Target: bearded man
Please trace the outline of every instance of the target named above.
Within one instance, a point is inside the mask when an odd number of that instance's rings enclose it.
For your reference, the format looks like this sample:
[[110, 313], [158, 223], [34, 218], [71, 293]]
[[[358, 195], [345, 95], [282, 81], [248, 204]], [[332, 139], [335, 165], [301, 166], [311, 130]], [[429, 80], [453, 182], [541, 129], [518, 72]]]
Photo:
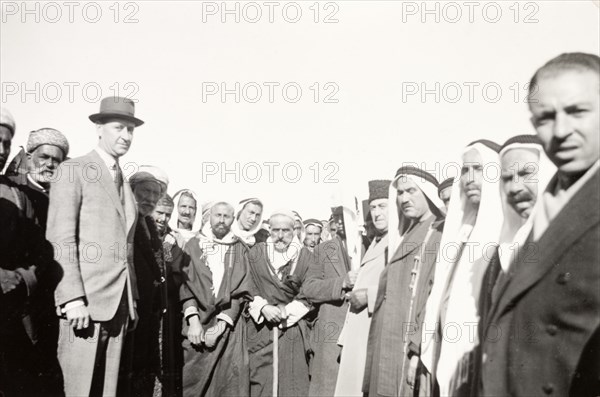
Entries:
[[124, 346], [124, 353], [121, 359], [121, 371], [118, 388], [118, 395], [129, 396], [129, 395], [144, 396], [152, 395], [155, 382], [160, 374], [160, 356], [159, 337], [160, 321], [162, 309], [161, 290], [164, 286], [164, 263], [161, 239], [156, 228], [152, 214], [160, 197], [165, 194], [168, 186], [168, 178], [162, 170], [153, 166], [141, 165], [135, 174], [131, 176], [129, 181], [137, 204], [138, 216], [134, 240], [134, 267], [139, 298], [137, 302], [138, 324], [134, 331], [127, 334]]
[[210, 219], [198, 236], [191, 239], [186, 245], [181, 268], [184, 280], [181, 290], [181, 297], [184, 313], [183, 333], [186, 337], [183, 342], [184, 356], [183, 381], [183, 396], [248, 396], [250, 383], [244, 321], [240, 317], [245, 302], [251, 299], [250, 291], [252, 286], [248, 269], [248, 247], [232, 233], [231, 228], [234, 221], [234, 209], [230, 204], [221, 201], [214, 204], [210, 210]]
[[183, 355], [181, 330], [182, 318], [181, 307], [179, 299], [179, 290], [182, 283], [182, 276], [180, 267], [183, 253], [182, 246], [184, 245], [183, 238], [179, 232], [170, 228], [169, 224], [174, 208], [174, 201], [168, 194], [164, 194], [159, 200], [152, 215], [160, 238], [162, 242], [162, 246], [166, 278], [161, 295], [163, 302], [163, 310], [162, 327], [162, 368], [163, 374], [162, 381], [163, 395], [180, 395], [182, 387], [181, 373], [183, 366]]
[[[248, 347], [250, 363], [250, 396], [271, 396], [275, 394], [282, 396], [306, 396], [309, 392], [309, 329], [304, 318], [312, 308], [302, 290], [312, 258], [312, 253], [301, 244], [294, 231], [295, 217], [294, 212], [284, 209], [272, 213], [269, 219], [270, 236], [266, 242], [257, 244], [250, 250], [250, 274], [254, 285], [253, 300], [249, 305], [248, 334]], [[274, 336], [278, 338], [278, 390], [273, 391], [274, 354], [273, 341]]]

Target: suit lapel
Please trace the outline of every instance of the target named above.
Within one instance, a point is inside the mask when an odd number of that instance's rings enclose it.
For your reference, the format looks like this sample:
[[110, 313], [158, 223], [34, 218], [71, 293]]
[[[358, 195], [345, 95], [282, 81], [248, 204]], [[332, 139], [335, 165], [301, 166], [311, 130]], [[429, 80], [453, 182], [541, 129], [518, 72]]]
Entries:
[[377, 244], [374, 239], [364, 256], [361, 262], [361, 266], [367, 262], [375, 259], [384, 254], [386, 248], [388, 244], [388, 235], [386, 234]]
[[403, 239], [401, 244], [398, 247], [392, 258], [389, 262], [390, 263], [397, 261], [405, 257], [418, 248], [420, 248], [427, 233], [429, 227], [436, 218], [432, 216], [427, 220], [413, 227], [413, 229], [409, 231]]
[[491, 312], [500, 315], [512, 301], [535, 284], [556, 265], [557, 258], [588, 230], [600, 222], [600, 213], [596, 207], [592, 211], [586, 212], [590, 205], [596, 206], [600, 198], [599, 191], [600, 171], [598, 171], [574, 196], [551, 222], [547, 229], [538, 242], [527, 244], [519, 252], [515, 265], [514, 273], [508, 282], [504, 285], [504, 290], [498, 300], [497, 308]]
[[101, 185], [107, 193], [121, 217], [122, 223], [124, 228], [126, 227], [124, 210], [113, 180], [110, 174], [110, 171], [104, 162], [94, 149], [90, 154], [92, 161], [88, 163], [90, 168], [95, 169], [100, 177], [100, 183]]

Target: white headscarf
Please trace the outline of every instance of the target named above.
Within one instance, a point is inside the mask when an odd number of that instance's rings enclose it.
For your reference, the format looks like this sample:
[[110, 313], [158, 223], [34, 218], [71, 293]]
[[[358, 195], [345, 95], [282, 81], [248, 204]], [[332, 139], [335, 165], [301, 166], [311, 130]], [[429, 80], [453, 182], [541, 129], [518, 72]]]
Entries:
[[[235, 214], [235, 218], [234, 222], [232, 226], [232, 231], [240, 240], [244, 241], [247, 245], [252, 246], [255, 244], [256, 240], [254, 236], [262, 226], [262, 222], [264, 211], [264, 205], [259, 199], [255, 198], [250, 198], [241, 201], [236, 209]], [[252, 229], [248, 230], [243, 230], [239, 222], [239, 217], [241, 212], [248, 203], [256, 201], [261, 202], [262, 210], [260, 215], [257, 219]]]
[[[176, 230], [181, 234], [184, 239], [185, 243], [198, 234], [201, 228], [202, 224], [202, 217], [199, 213], [200, 209], [200, 202], [198, 197], [192, 190], [186, 189], [179, 190], [173, 197], [173, 200], [175, 207], [176, 216], [173, 216], [169, 222], [169, 226], [172, 230]], [[178, 220], [179, 216], [178, 209], [178, 197], [184, 193], [191, 195], [195, 199], [196, 203], [196, 212], [195, 216], [193, 220], [192, 229], [190, 230], [178, 228]]]
[[[404, 169], [399, 169], [394, 180], [391, 183], [389, 187], [388, 206], [388, 246], [389, 258], [391, 259], [400, 245], [402, 241], [403, 234], [409, 226], [410, 221], [401, 214], [403, 213], [397, 209], [397, 186], [400, 179], [404, 177], [414, 182], [423, 193], [428, 201], [429, 206], [431, 211], [437, 216], [441, 215], [441, 211], [439, 207], [443, 206], [443, 202], [439, 198], [437, 192], [437, 187], [434, 183], [427, 180], [423, 177], [414, 174], [409, 171], [413, 168], [404, 167]], [[417, 168], [413, 169], [418, 172], [425, 172]]]
[[538, 198], [528, 218], [526, 219], [520, 216], [512, 207], [508, 202], [506, 194], [500, 185], [500, 193], [504, 217], [504, 222], [501, 230], [499, 242], [499, 253], [500, 263], [503, 271], [507, 272], [511, 263], [516, 256], [519, 248], [523, 247], [527, 238], [531, 231], [533, 226], [533, 215], [536, 211], [542, 194], [556, 170], [556, 167], [548, 158], [543, 148], [540, 144], [515, 142], [503, 148], [500, 152], [499, 157], [502, 158], [508, 151], [516, 149], [525, 149], [533, 151], [538, 155], [537, 169], [536, 174], [533, 174], [527, 178], [536, 178], [538, 182], [537, 187]]
[[217, 296], [224, 275], [225, 267], [225, 256], [230, 246], [238, 240], [231, 230], [222, 238], [218, 239], [214, 234], [210, 222], [206, 222], [201, 231], [197, 235], [199, 240], [199, 244], [205, 258], [205, 262], [211, 271], [212, 282], [213, 286], [213, 295]]
[[[453, 394], [453, 378], [462, 358], [477, 345], [478, 304], [482, 279], [488, 264], [498, 243], [503, 218], [499, 192], [500, 170], [497, 152], [482, 143], [476, 142], [466, 147], [462, 156], [474, 148], [481, 155], [484, 175], [482, 181], [480, 205], [476, 213], [468, 203], [468, 199], [460, 187], [460, 178], [457, 178], [452, 188], [452, 194], [436, 264], [434, 285], [427, 301], [425, 319], [422, 330], [421, 360], [431, 373], [435, 347], [441, 341], [434, 341], [436, 326], [446, 330], [445, 324], [453, 323], [457, 327], [448, 327], [448, 333], [458, 330], [460, 337], [452, 335], [442, 335], [442, 345], [436, 375], [440, 388], [440, 395], [444, 396]], [[441, 304], [447, 288], [450, 288], [447, 309], [444, 324], [439, 324]], [[460, 257], [456, 257], [458, 250], [463, 242], [467, 242]], [[454, 268], [452, 282], [448, 287], [448, 280]]]

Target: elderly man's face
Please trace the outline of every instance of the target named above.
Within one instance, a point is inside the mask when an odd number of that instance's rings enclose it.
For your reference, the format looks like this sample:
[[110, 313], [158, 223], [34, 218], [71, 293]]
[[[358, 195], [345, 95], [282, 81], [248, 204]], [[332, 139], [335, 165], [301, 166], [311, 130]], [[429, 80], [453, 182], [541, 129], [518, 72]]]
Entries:
[[261, 216], [262, 212], [262, 207], [255, 204], [250, 203], [246, 204], [240, 213], [239, 220], [240, 225], [242, 229], [246, 231], [251, 230], [257, 223]]
[[47, 186], [51, 181], [57, 168], [64, 160], [64, 152], [56, 146], [52, 145], [41, 145], [32, 152], [27, 154], [28, 162], [28, 172], [32, 178], [42, 186]]
[[228, 234], [231, 228], [234, 218], [234, 211], [233, 207], [227, 204], [218, 204], [212, 207], [210, 213], [210, 223], [213, 234], [219, 239], [221, 239]]
[[313, 248], [317, 245], [319, 244], [321, 236], [321, 228], [317, 226], [313, 225], [308, 225], [305, 230], [306, 234], [305, 240], [304, 241], [304, 245], [312, 249]]
[[196, 212], [196, 200], [189, 196], [185, 195], [181, 195], [178, 202], [178, 222], [181, 227], [186, 228], [191, 230], [195, 218]]
[[293, 239], [294, 235], [294, 222], [295, 221], [284, 215], [275, 215], [271, 217], [269, 224], [270, 224], [270, 236], [273, 241], [275, 250], [282, 252], [286, 250], [291, 243]]
[[537, 200], [538, 188], [538, 179], [539, 157], [538, 153], [531, 149], [515, 148], [506, 152], [502, 155], [501, 162], [502, 175], [501, 180], [501, 187], [506, 195], [506, 199], [509, 205], [523, 218], [528, 218]]
[[398, 208], [404, 215], [410, 219], [420, 219], [425, 215], [429, 213], [430, 209], [426, 198], [424, 194], [414, 181], [410, 178], [401, 177], [396, 184], [397, 192], [397, 204]]
[[5, 126], [0, 125], [0, 172], [4, 167], [10, 154], [12, 139], [12, 134], [10, 129]]
[[450, 186], [445, 188], [439, 192], [439, 197], [442, 201], [444, 204], [447, 213], [451, 197], [452, 190], [452, 186]]
[[135, 126], [133, 122], [117, 119], [109, 119], [103, 124], [97, 124], [97, 132], [100, 139], [99, 145], [108, 154], [116, 158], [120, 157], [127, 153], [132, 142], [133, 137], [133, 133]]
[[533, 95], [530, 105], [531, 119], [540, 139], [544, 142], [545, 151], [560, 173], [573, 175], [582, 174], [594, 164], [600, 157], [600, 102], [599, 93], [600, 87], [598, 74], [591, 71], [566, 70], [565, 71], [542, 73], [538, 81], [538, 92]]
[[135, 184], [133, 192], [138, 206], [138, 212], [143, 216], [151, 215], [155, 208], [158, 201], [162, 195], [163, 192], [159, 183], [152, 181], [142, 181]]
[[463, 165], [460, 178], [461, 188], [469, 201], [469, 202], [478, 207], [480, 203], [483, 178], [483, 161], [479, 152], [475, 149], [471, 149], [463, 155]]
[[387, 231], [388, 227], [388, 199], [380, 199], [372, 200], [369, 204], [370, 208], [370, 212], [374, 227], [380, 233]]
[[174, 207], [167, 205], [157, 205], [152, 214], [154, 220], [156, 224], [158, 230], [161, 234], [165, 233], [169, 221], [170, 221]]

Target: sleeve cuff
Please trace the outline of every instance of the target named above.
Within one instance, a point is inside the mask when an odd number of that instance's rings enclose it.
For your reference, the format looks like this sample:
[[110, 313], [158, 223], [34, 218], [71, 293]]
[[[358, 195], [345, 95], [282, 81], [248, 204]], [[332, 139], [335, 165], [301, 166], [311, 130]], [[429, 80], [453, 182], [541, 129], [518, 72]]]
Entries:
[[61, 309], [61, 313], [63, 313], [63, 314], [72, 309], [78, 307], [85, 306], [85, 304], [83, 300], [81, 299], [76, 299], [76, 300], [66, 303]]
[[287, 319], [285, 322], [285, 327], [290, 327], [297, 323], [298, 321], [308, 313], [309, 309], [300, 301], [295, 300], [285, 305], [285, 309], [287, 313]]
[[269, 303], [263, 298], [259, 296], [255, 296], [252, 302], [250, 302], [248, 311], [251, 316], [257, 324], [261, 324], [264, 319], [262, 315], [261, 311], [264, 306]]
[[184, 311], [184, 318], [187, 319], [192, 316], [195, 315], [199, 315], [199, 312], [197, 307], [193, 306], [188, 306]]
[[219, 320], [221, 320], [225, 322], [231, 326], [232, 327], [234, 327], [234, 325], [233, 321], [230, 316], [224, 313], [220, 313], [215, 317]]

